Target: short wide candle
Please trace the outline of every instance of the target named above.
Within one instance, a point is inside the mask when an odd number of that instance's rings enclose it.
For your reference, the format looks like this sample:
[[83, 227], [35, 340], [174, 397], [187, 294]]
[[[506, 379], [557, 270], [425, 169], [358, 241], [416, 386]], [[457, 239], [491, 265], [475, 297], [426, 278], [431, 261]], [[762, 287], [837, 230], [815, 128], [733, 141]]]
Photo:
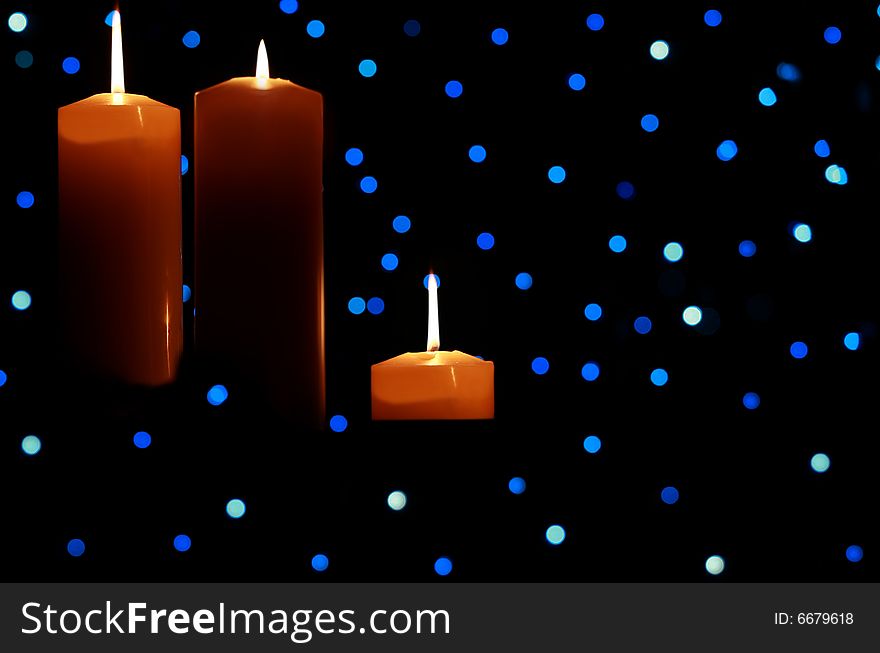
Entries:
[[494, 363], [457, 351], [439, 351], [439, 323], [437, 311], [437, 283], [433, 273], [429, 278], [429, 322], [428, 351], [404, 354], [371, 366], [372, 416], [373, 420], [411, 420], [492, 419], [494, 415]]

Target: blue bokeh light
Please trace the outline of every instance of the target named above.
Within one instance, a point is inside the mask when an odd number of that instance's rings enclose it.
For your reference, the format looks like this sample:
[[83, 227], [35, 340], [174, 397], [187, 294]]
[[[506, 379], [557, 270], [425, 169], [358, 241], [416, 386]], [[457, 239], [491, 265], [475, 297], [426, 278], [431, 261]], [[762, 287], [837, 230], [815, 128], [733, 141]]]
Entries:
[[760, 397], [757, 393], [753, 392], [748, 392], [743, 395], [742, 402], [745, 408], [749, 410], [754, 410], [759, 407], [761, 402]]
[[36, 455], [42, 448], [42, 443], [39, 437], [35, 435], [27, 435], [22, 439], [21, 446], [22, 451], [27, 455], [30, 456]]
[[510, 479], [508, 484], [508, 488], [510, 492], [516, 495], [520, 495], [525, 491], [526, 487], [526, 483], [524, 479], [520, 477], [514, 477]]
[[405, 215], [398, 215], [393, 219], [392, 223], [392, 227], [396, 232], [401, 234], [405, 233], [409, 231], [411, 227], [411, 221], [409, 217]]
[[552, 183], [559, 184], [565, 180], [566, 176], [566, 171], [563, 167], [558, 165], [553, 165], [555, 166], [550, 167], [547, 174], [549, 179]]
[[313, 569], [317, 572], [323, 572], [327, 570], [329, 566], [329, 558], [324, 554], [316, 554], [311, 561], [311, 565]]
[[360, 181], [360, 189], [366, 194], [372, 194], [377, 190], [378, 186], [378, 182], [375, 177], [371, 176], [364, 176]]
[[315, 19], [310, 21], [309, 21], [306, 27], [307, 34], [313, 38], [318, 38], [322, 37], [325, 33], [325, 26], [323, 22], [319, 20]]
[[798, 242], [807, 243], [812, 240], [812, 229], [807, 223], [796, 223], [792, 228], [792, 235]]
[[672, 505], [676, 503], [679, 499], [679, 491], [674, 486], [669, 486], [662, 489], [660, 494], [662, 502], [668, 505]]
[[568, 84], [571, 89], [577, 91], [583, 90], [586, 86], [586, 79], [583, 74], [578, 73], [574, 73], [569, 76], [568, 80]]
[[650, 377], [652, 384], [658, 387], [661, 387], [666, 385], [669, 379], [669, 376], [666, 370], [662, 368], [656, 368], [651, 372]]
[[595, 362], [590, 361], [583, 365], [581, 372], [583, 379], [589, 382], [596, 381], [600, 375], [600, 366]]
[[33, 63], [34, 59], [33, 55], [27, 50], [22, 50], [17, 52], [15, 56], [15, 61], [16, 65], [20, 68], [25, 69], [29, 68]]
[[286, 14], [291, 14], [295, 13], [298, 9], [299, 5], [297, 0], [280, 0], [279, 7], [282, 12]]
[[449, 558], [445, 557], [440, 557], [435, 561], [434, 566], [435, 573], [441, 576], [446, 576], [450, 574], [452, 570], [453, 566], [452, 562]]
[[759, 91], [758, 95], [758, 99], [760, 103], [764, 106], [769, 107], [775, 105], [777, 101], [777, 97], [774, 91], [769, 87], [765, 87]]
[[597, 453], [601, 448], [602, 444], [601, 440], [598, 436], [594, 435], [589, 435], [584, 439], [583, 443], [583, 447], [585, 451], [591, 454]]
[[8, 379], [8, 377], [4, 370], [0, 369], [0, 387], [3, 387], [6, 383]]
[[474, 145], [470, 147], [468, 154], [470, 160], [476, 163], [481, 163], [486, 160], [487, 153], [486, 149], [481, 145]]
[[824, 453], [816, 453], [811, 457], [810, 464], [811, 468], [817, 473], [821, 474], [827, 472], [831, 464], [830, 457]]
[[526, 272], [521, 272], [516, 275], [515, 280], [515, 286], [521, 290], [527, 290], [531, 288], [533, 284], [533, 280], [531, 275]]
[[602, 315], [603, 311], [600, 305], [596, 303], [590, 303], [586, 305], [584, 310], [584, 314], [587, 319], [591, 321], [596, 321], [600, 319]]
[[801, 341], [794, 341], [790, 346], [790, 354], [793, 358], [797, 359], [801, 359], [805, 358], [808, 354], [808, 348], [807, 344]]
[[531, 363], [531, 368], [534, 373], [538, 375], [542, 375], [546, 374], [549, 370], [550, 366], [548, 359], [544, 357], [535, 357]]
[[105, 25], [109, 26], [107, 27], [112, 27], [112, 23], [114, 15], [116, 12], [116, 10], [111, 10], [106, 16], [104, 20]]
[[62, 68], [65, 73], [73, 75], [77, 73], [80, 69], [81, 65], [77, 57], [70, 56], [65, 58], [62, 62]]
[[648, 114], [644, 115], [641, 119], [640, 123], [641, 127], [644, 131], [649, 133], [653, 132], [657, 130], [659, 126], [659, 121], [658, 117], [654, 114]]
[[377, 65], [374, 60], [370, 59], [365, 59], [360, 62], [358, 66], [358, 70], [361, 75], [366, 78], [371, 78], [376, 74], [377, 70]]
[[588, 16], [586, 20], [586, 24], [588, 28], [592, 31], [600, 31], [604, 27], [605, 23], [605, 19], [601, 14], [597, 13], [593, 13]]
[[716, 27], [721, 24], [722, 20], [722, 16], [721, 12], [715, 9], [710, 9], [705, 12], [704, 17], [704, 21], [707, 26], [712, 27]]
[[547, 542], [555, 546], [559, 545], [566, 539], [566, 531], [561, 525], [555, 524], [547, 528], [545, 535]]
[[397, 255], [393, 253], [387, 253], [382, 256], [381, 260], [381, 264], [382, 268], [388, 271], [393, 271], [398, 267], [399, 263], [399, 259]]
[[640, 316], [635, 319], [633, 326], [634, 330], [638, 333], [644, 335], [649, 333], [652, 329], [652, 322], [649, 317], [644, 316]]
[[338, 414], [331, 417], [329, 421], [330, 429], [334, 432], [339, 433], [343, 432], [347, 429], [348, 425], [348, 421], [346, 417], [340, 414]]
[[228, 516], [233, 519], [239, 519], [245, 515], [247, 509], [245, 502], [237, 497], [228, 501], [225, 509]]
[[632, 199], [635, 195], [635, 186], [630, 182], [625, 180], [618, 183], [615, 190], [617, 194], [621, 199], [628, 200]]
[[493, 43], [500, 46], [506, 44], [509, 39], [509, 35], [508, 31], [504, 28], [499, 27], [493, 30], [491, 34], [491, 39]]
[[621, 253], [625, 250], [627, 246], [627, 242], [625, 237], [621, 235], [613, 235], [609, 240], [608, 245], [610, 250], [615, 253]]
[[379, 297], [371, 297], [367, 302], [367, 310], [370, 314], [374, 315], [378, 315], [382, 313], [385, 309], [385, 305], [384, 300]]
[[200, 35], [196, 30], [191, 30], [186, 32], [182, 38], [182, 41], [185, 46], [190, 49], [195, 48], [199, 45], [201, 40]]
[[144, 431], [139, 431], [134, 434], [133, 438], [133, 442], [136, 448], [143, 449], [147, 448], [151, 445], [152, 439], [150, 434]]
[[218, 406], [224, 403], [227, 399], [229, 395], [227, 388], [224, 385], [218, 384], [211, 387], [207, 393], [207, 400], [210, 405], [214, 406]]
[[814, 151], [816, 155], [822, 158], [829, 157], [831, 152], [829, 143], [825, 139], [821, 139], [817, 140], [814, 146]]
[[354, 297], [349, 300], [348, 305], [348, 309], [351, 313], [355, 315], [359, 315], [363, 313], [366, 309], [366, 304], [365, 300], [360, 297]]
[[843, 340], [845, 348], [851, 351], [856, 351], [860, 348], [861, 340], [861, 335], [857, 332], [850, 332], [845, 335]]
[[183, 283], [182, 290], [182, 301], [185, 303], [190, 300], [192, 295], [192, 291], [189, 285]]
[[836, 164], [832, 164], [825, 169], [825, 176], [826, 180], [831, 183], [837, 185], [846, 185], [848, 182], [848, 176], [844, 167]]
[[26, 290], [19, 290], [12, 294], [11, 304], [16, 310], [23, 311], [28, 309], [32, 303], [31, 295]]
[[28, 22], [27, 16], [22, 12], [13, 12], [8, 19], [8, 26], [11, 31], [15, 33], [21, 33], [27, 28]]
[[495, 238], [491, 233], [487, 232], [483, 232], [478, 235], [476, 241], [479, 248], [483, 250], [489, 250], [493, 248], [495, 243]]
[[678, 262], [683, 258], [684, 252], [683, 246], [679, 243], [674, 241], [668, 243], [664, 246], [663, 253], [665, 259], [672, 263]]
[[364, 159], [364, 155], [361, 149], [354, 147], [348, 149], [345, 154], [345, 159], [348, 164], [352, 166], [357, 166], [361, 164]]
[[180, 534], [174, 537], [173, 543], [174, 549], [180, 552], [185, 552], [191, 549], [192, 543], [191, 539], [188, 535]]
[[721, 142], [716, 149], [716, 154], [717, 158], [724, 162], [727, 162], [731, 160], [737, 155], [738, 147], [734, 141], [729, 139]]
[[756, 244], [750, 240], [744, 240], [739, 243], [738, 250], [740, 255], [746, 258], [750, 258], [756, 254], [757, 248]]
[[777, 76], [784, 81], [793, 82], [799, 81], [801, 77], [800, 69], [796, 65], [785, 62], [781, 62], [776, 69]]
[[864, 552], [861, 546], [857, 545], [849, 545], [846, 550], [846, 557], [848, 561], [855, 563], [860, 562], [863, 558]]
[[824, 31], [823, 36], [825, 41], [829, 44], [834, 45], [840, 42], [842, 38], [842, 32], [838, 27], [834, 26], [828, 26]]
[[408, 19], [404, 24], [403, 29], [406, 35], [410, 37], [414, 37], [418, 36], [421, 30], [421, 26], [419, 21], [414, 19]]
[[188, 159], [185, 155], [181, 155], [181, 175], [186, 175], [189, 169], [189, 164]]
[[445, 86], [445, 92], [448, 97], [453, 98], [457, 98], [461, 96], [463, 92], [463, 86], [461, 82], [456, 80], [449, 80]]
[[69, 541], [67, 545], [67, 550], [70, 555], [74, 557], [79, 557], [83, 555], [85, 551], [85, 545], [84, 541], [78, 538], [74, 538]]
[[22, 191], [17, 194], [16, 198], [16, 202], [19, 207], [25, 209], [30, 208], [34, 205], [35, 201], [35, 197], [31, 192], [27, 191]]

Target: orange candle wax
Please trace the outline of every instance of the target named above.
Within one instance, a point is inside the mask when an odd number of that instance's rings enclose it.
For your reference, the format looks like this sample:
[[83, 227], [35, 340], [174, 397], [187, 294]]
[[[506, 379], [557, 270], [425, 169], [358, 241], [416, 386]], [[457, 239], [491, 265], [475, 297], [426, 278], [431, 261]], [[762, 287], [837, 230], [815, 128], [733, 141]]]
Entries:
[[325, 406], [322, 188], [323, 102], [321, 94], [284, 80], [269, 78], [267, 51], [261, 41], [256, 76], [232, 79], [195, 94], [195, 189], [196, 211], [195, 341], [199, 354], [238, 374], [260, 389], [281, 414], [294, 423], [311, 428], [323, 426]]
[[144, 96], [124, 93], [120, 20], [118, 11], [113, 18], [111, 93], [100, 94], [58, 109], [59, 173], [59, 245], [64, 334], [76, 362], [86, 371], [135, 384], [158, 385], [172, 380], [176, 374], [183, 343], [182, 311], [181, 206], [180, 175], [180, 111]]
[[427, 351], [404, 354], [372, 366], [371, 373], [372, 415], [374, 420], [490, 419], [494, 417], [494, 363], [457, 351], [439, 351], [439, 327], [436, 277], [432, 274], [428, 280], [429, 303], [429, 326]]

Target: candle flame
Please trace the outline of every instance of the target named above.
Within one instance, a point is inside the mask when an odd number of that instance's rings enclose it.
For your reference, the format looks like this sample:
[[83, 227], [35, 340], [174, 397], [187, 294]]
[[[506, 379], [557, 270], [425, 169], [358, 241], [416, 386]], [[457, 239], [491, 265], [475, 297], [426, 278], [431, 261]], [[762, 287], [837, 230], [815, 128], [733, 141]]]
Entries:
[[122, 45], [121, 24], [121, 16], [118, 9], [113, 11], [112, 22], [111, 53], [111, 92], [115, 94], [118, 93], [125, 93], [124, 74]]
[[438, 307], [438, 290], [437, 277], [432, 273], [428, 275], [428, 325], [427, 352], [433, 352], [438, 351], [440, 347]]
[[269, 72], [268, 57], [264, 41], [261, 39], [258, 50], [256, 73], [257, 82], [260, 88], [266, 88], [266, 83], [269, 78]]

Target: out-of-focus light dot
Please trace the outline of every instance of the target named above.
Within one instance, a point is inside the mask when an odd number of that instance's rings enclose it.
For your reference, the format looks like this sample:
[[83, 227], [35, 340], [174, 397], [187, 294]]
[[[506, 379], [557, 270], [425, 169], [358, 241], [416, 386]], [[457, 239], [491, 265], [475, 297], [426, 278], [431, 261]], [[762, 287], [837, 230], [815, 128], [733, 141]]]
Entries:
[[590, 303], [585, 306], [584, 313], [586, 318], [591, 321], [596, 321], [600, 319], [602, 315], [602, 309], [600, 305], [596, 303]]
[[600, 368], [598, 364], [594, 362], [588, 362], [583, 365], [581, 372], [582, 377], [587, 381], [590, 382], [597, 380], [600, 374]]
[[833, 45], [839, 43], [842, 37], [842, 32], [838, 27], [834, 26], [830, 26], [825, 29], [823, 36], [826, 42]]
[[364, 159], [364, 155], [361, 149], [355, 147], [347, 150], [345, 154], [345, 159], [348, 164], [352, 166], [357, 166], [361, 164]]
[[861, 338], [859, 332], [849, 332], [844, 337], [844, 345], [847, 349], [851, 351], [855, 351], [859, 349], [860, 345]]
[[493, 248], [495, 243], [495, 238], [491, 233], [487, 232], [483, 232], [478, 235], [476, 241], [479, 248], [483, 250], [488, 250]]
[[544, 357], [536, 357], [531, 364], [531, 368], [534, 373], [538, 375], [542, 375], [546, 374], [549, 370], [550, 365], [548, 359]]
[[526, 487], [526, 483], [524, 479], [520, 477], [514, 477], [510, 479], [508, 484], [508, 488], [510, 492], [517, 495], [521, 494], [525, 491]]
[[0, 387], [3, 387], [6, 383], [8, 379], [8, 377], [4, 370], [0, 370]]
[[651, 331], [652, 327], [652, 322], [649, 317], [644, 316], [640, 316], [634, 320], [634, 330], [638, 333], [643, 335], [647, 334]]
[[678, 501], [679, 497], [679, 492], [676, 488], [672, 486], [668, 486], [661, 490], [661, 500], [668, 505], [674, 504]]
[[[878, 70], [880, 70], [880, 56], [878, 56], [875, 60], [875, 68]], [[25, 67], [27, 66], [22, 66]]]
[[347, 429], [348, 421], [346, 417], [342, 415], [335, 415], [331, 417], [329, 423], [330, 429], [334, 432], [339, 433], [343, 432]]
[[565, 169], [561, 166], [556, 165], [549, 168], [548, 173], [548, 177], [551, 182], [557, 184], [562, 183], [566, 177], [566, 173]]
[[192, 295], [192, 291], [189, 285], [183, 284], [182, 289], [182, 300], [184, 303], [190, 300]]
[[367, 194], [371, 194], [375, 192], [378, 187], [378, 183], [375, 177], [370, 176], [366, 176], [361, 179], [360, 184], [360, 188], [363, 192]]
[[185, 155], [181, 155], [181, 175], [186, 175], [189, 169], [189, 164], [188, 159]]
[[403, 29], [406, 35], [412, 37], [418, 36], [421, 30], [421, 26], [419, 21], [414, 19], [408, 19], [404, 24]]
[[32, 207], [35, 201], [35, 197], [31, 192], [27, 191], [22, 191], [17, 194], [16, 201], [17, 205], [21, 208], [26, 209]]
[[219, 384], [211, 387], [207, 393], [207, 402], [213, 406], [218, 406], [225, 402], [228, 397], [228, 391], [225, 386]]
[[226, 512], [228, 516], [234, 519], [239, 519], [246, 513], [246, 507], [245, 502], [238, 498], [229, 500], [226, 506]]
[[755, 255], [757, 249], [756, 245], [753, 241], [749, 240], [744, 240], [739, 243], [738, 250], [740, 255], [746, 258], [749, 258]]
[[802, 223], [797, 223], [792, 230], [793, 237], [798, 241], [802, 243], [810, 242], [812, 238], [812, 233], [811, 228], [808, 224]]
[[574, 73], [569, 76], [568, 80], [568, 84], [571, 89], [575, 91], [580, 91], [584, 89], [586, 85], [586, 79], [582, 74], [578, 73]]
[[382, 268], [388, 271], [392, 271], [396, 269], [399, 264], [399, 260], [397, 256], [393, 253], [387, 253], [382, 256], [381, 262]]
[[685, 323], [690, 326], [696, 326], [701, 322], [703, 315], [702, 310], [696, 306], [688, 306], [683, 311], [682, 318]]
[[663, 255], [666, 260], [673, 263], [680, 261], [682, 259], [684, 252], [682, 245], [677, 242], [671, 242], [666, 244], [663, 250]]
[[863, 559], [864, 553], [862, 547], [858, 545], [849, 545], [846, 550], [846, 557], [848, 561], [855, 563], [859, 562]]
[[509, 39], [509, 35], [508, 31], [504, 28], [497, 28], [492, 31], [491, 36], [492, 42], [497, 45], [505, 45]]
[[749, 410], [754, 410], [759, 407], [761, 402], [760, 397], [757, 393], [753, 392], [748, 392], [743, 395], [742, 402], [745, 408]]
[[641, 119], [640, 123], [643, 130], [650, 133], [656, 131], [659, 126], [659, 120], [657, 116], [649, 113], [644, 115]]
[[62, 68], [65, 73], [70, 74], [76, 74], [80, 69], [80, 61], [76, 57], [70, 56], [65, 58], [62, 62]]
[[440, 557], [435, 561], [434, 566], [435, 573], [441, 576], [447, 576], [452, 570], [453, 566], [452, 562], [449, 558], [445, 557]]
[[605, 21], [604, 17], [600, 14], [594, 13], [588, 16], [586, 20], [586, 24], [588, 28], [592, 31], [599, 31], [604, 27]]
[[67, 550], [70, 555], [74, 557], [79, 557], [83, 555], [85, 551], [85, 544], [83, 540], [76, 538], [69, 540], [67, 546]]
[[453, 98], [457, 98], [461, 96], [463, 92], [463, 86], [460, 81], [454, 80], [450, 80], [445, 86], [445, 92], [448, 97]]
[[429, 279], [432, 275], [436, 279], [437, 288], [439, 289], [441, 285], [441, 280], [439, 275], [433, 274], [427, 274], [423, 279], [423, 285], [425, 289], [428, 289], [428, 285]]
[[405, 493], [401, 491], [392, 491], [387, 498], [387, 504], [393, 511], [401, 511], [406, 505], [407, 501], [407, 497]]
[[801, 341], [796, 341], [791, 344], [790, 349], [790, 355], [796, 359], [802, 359], [806, 357], [808, 353], [808, 348], [807, 344]]
[[830, 156], [830, 147], [828, 141], [821, 139], [817, 140], [814, 146], [814, 151], [817, 156], [824, 158]]
[[826, 168], [825, 173], [826, 180], [833, 184], [840, 185], [846, 185], [848, 182], [848, 176], [845, 168], [836, 164], [832, 164]]
[[817, 453], [811, 457], [810, 465], [813, 470], [818, 473], [825, 473], [830, 467], [831, 462], [829, 456], [823, 453]]
[[404, 215], [398, 215], [393, 219], [392, 224], [393, 229], [398, 233], [404, 233], [408, 232], [411, 227], [411, 221], [409, 217]]
[[16, 33], [20, 33], [26, 29], [28, 22], [27, 16], [21, 12], [13, 12], [8, 19], [8, 26], [10, 30]]
[[192, 542], [190, 537], [184, 534], [180, 534], [174, 537], [173, 543], [174, 549], [180, 552], [185, 552], [189, 550], [192, 546]]
[[23, 311], [29, 308], [32, 302], [31, 296], [27, 291], [19, 290], [12, 295], [11, 302], [12, 306], [19, 311]]
[[15, 56], [15, 62], [17, 66], [23, 69], [29, 68], [33, 63], [33, 55], [29, 51], [25, 50], [20, 50]]
[[485, 148], [481, 145], [473, 145], [469, 150], [468, 154], [471, 161], [477, 163], [481, 163], [486, 160], [487, 153]]
[[608, 245], [611, 251], [615, 253], [621, 253], [625, 250], [627, 246], [627, 242], [624, 236], [620, 235], [613, 235], [609, 240]]
[[799, 68], [793, 64], [784, 62], [781, 62], [776, 69], [777, 76], [784, 81], [795, 82], [800, 80], [801, 74]]
[[705, 563], [705, 567], [707, 572], [712, 575], [719, 575], [724, 571], [725, 565], [724, 559], [718, 555], [708, 557]]
[[40, 438], [35, 435], [27, 435], [22, 439], [21, 448], [24, 453], [30, 456], [36, 455], [41, 450], [42, 444]]
[[329, 566], [329, 559], [326, 555], [322, 554], [318, 554], [312, 557], [311, 564], [312, 568], [317, 572], [323, 572], [327, 570]]
[[667, 384], [669, 377], [668, 373], [662, 368], [657, 368], [651, 372], [650, 378], [652, 383], [656, 386], [659, 387], [665, 386]]
[[196, 30], [191, 30], [186, 32], [182, 38], [182, 40], [185, 46], [190, 49], [195, 48], [200, 44], [200, 35]]
[[370, 59], [364, 59], [359, 63], [358, 68], [359, 73], [364, 77], [367, 78], [373, 77], [377, 71], [377, 65], [374, 60]]
[[758, 98], [761, 105], [768, 107], [773, 106], [777, 102], [777, 98], [775, 92], [769, 87], [765, 87], [759, 91]]
[[280, 0], [279, 5], [281, 11], [286, 14], [291, 14], [295, 13], [298, 9], [298, 0]]
[[133, 442], [136, 447], [140, 449], [144, 449], [147, 448], [151, 445], [152, 439], [150, 434], [144, 431], [139, 431], [134, 434], [133, 438]]
[[531, 288], [533, 283], [533, 280], [530, 274], [525, 272], [521, 272], [516, 275], [515, 282], [516, 287], [522, 290], [527, 290]]
[[635, 194], [635, 187], [631, 182], [627, 181], [622, 181], [617, 184], [616, 189], [616, 193], [620, 198], [625, 200], [629, 200], [633, 198]]
[[550, 544], [555, 546], [560, 544], [565, 540], [566, 534], [565, 529], [559, 525], [552, 525], [547, 528], [545, 535], [546, 539]]
[[736, 143], [732, 140], [725, 140], [720, 143], [716, 149], [716, 154], [719, 159], [724, 162], [730, 161], [737, 155], [738, 149]]
[[649, 51], [651, 56], [656, 60], [663, 60], [669, 55], [669, 46], [667, 42], [663, 40], [657, 40], [651, 44]]
[[367, 302], [367, 309], [370, 314], [374, 315], [378, 315], [382, 313], [385, 309], [385, 305], [384, 301], [379, 297], [372, 297]]
[[721, 24], [722, 20], [722, 16], [721, 12], [715, 9], [711, 9], [706, 11], [704, 15], [704, 21], [707, 26], [712, 27], [716, 27]]
[[314, 38], [319, 38], [324, 35], [325, 31], [325, 26], [323, 22], [319, 20], [315, 19], [308, 22], [306, 29], [308, 35]]
[[117, 13], [116, 10], [111, 10], [106, 16], [104, 20], [105, 24], [112, 27], [112, 23], [113, 19], [115, 13]]
[[589, 435], [584, 439], [583, 443], [583, 447], [588, 453], [593, 454], [597, 453], [601, 448], [602, 445], [601, 440], [598, 436], [594, 435]]

